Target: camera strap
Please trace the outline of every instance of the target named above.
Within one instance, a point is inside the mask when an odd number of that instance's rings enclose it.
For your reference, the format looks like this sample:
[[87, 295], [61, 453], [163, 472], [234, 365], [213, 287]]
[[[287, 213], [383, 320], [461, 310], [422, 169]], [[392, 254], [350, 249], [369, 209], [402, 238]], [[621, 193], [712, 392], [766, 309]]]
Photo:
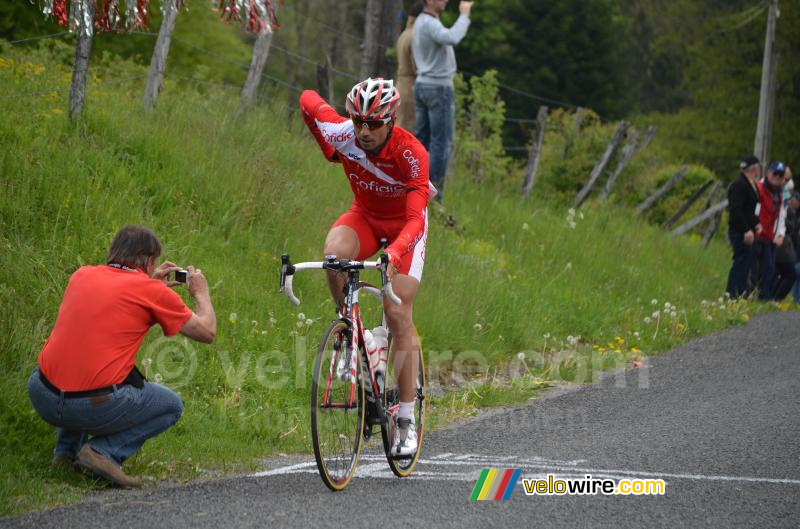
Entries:
[[133, 267], [124, 264], [118, 263], [108, 263], [107, 265], [114, 268], [128, 271], [133, 272], [138, 272], [139, 270]]

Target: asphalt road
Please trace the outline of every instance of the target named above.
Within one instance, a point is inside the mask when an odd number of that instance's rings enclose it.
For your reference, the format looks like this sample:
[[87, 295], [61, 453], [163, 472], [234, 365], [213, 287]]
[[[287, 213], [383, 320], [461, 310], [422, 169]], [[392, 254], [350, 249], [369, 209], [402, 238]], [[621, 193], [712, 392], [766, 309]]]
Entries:
[[[141, 528], [350, 527], [721, 527], [800, 528], [800, 331], [800, 313], [776, 313], [753, 318], [748, 325], [705, 337], [650, 360], [644, 367], [608, 377], [595, 386], [548, 396], [528, 406], [486, 413], [476, 419], [426, 436], [423, 459], [412, 479], [393, 478], [380, 453], [368, 454], [362, 459], [359, 478], [343, 493], [331, 493], [323, 485], [310, 458], [273, 459], [260, 475], [135, 491], [109, 491], [95, 494], [82, 504], [0, 520], [1, 527], [78, 528], [88, 527]], [[666, 482], [665, 496], [526, 496], [520, 479], [509, 501], [468, 501], [482, 468], [522, 468], [522, 479], [554, 474], [561, 477], [660, 478]]]

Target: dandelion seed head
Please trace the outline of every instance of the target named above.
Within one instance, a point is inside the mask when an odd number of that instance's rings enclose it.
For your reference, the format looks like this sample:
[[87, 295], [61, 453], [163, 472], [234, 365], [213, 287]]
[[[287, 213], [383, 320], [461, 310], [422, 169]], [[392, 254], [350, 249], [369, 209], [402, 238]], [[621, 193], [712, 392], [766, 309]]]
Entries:
[[651, 305], [655, 305], [654, 306], [658, 304], [658, 300], [654, 298], [654, 299], [651, 300]]
[[298, 313], [297, 318], [299, 320], [305, 320], [306, 318], [305, 314], [301, 312], [302, 313]]
[[475, 331], [481, 331], [482, 329], [482, 325], [479, 323], [475, 323], [473, 327]]

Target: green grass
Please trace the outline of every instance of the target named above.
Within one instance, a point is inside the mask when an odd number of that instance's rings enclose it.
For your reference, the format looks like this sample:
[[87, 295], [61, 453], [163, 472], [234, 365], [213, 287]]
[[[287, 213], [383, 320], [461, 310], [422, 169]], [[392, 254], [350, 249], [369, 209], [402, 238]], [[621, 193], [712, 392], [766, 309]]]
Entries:
[[[310, 451], [308, 410], [309, 374], [316, 342], [335, 312], [320, 274], [298, 275], [295, 285], [304, 305], [295, 310], [277, 291], [279, 254], [289, 251], [295, 261], [319, 258], [327, 228], [352, 199], [339, 167], [325, 163], [315, 144], [298, 119], [287, 124], [285, 107], [261, 106], [241, 116], [236, 113], [237, 94], [208, 91], [200, 95], [187, 86], [167, 81], [154, 116], [145, 115], [139, 106], [142, 84], [100, 85], [112, 72], [96, 67], [82, 124], [72, 127], [65, 118], [66, 94], [5, 100], [0, 115], [0, 269], [0, 356], [4, 370], [0, 401], [0, 515], [74, 502], [103, 484], [89, 478], [49, 469], [55, 431], [33, 414], [25, 384], [56, 315], [69, 275], [82, 264], [102, 262], [112, 235], [124, 223], [146, 224], [162, 236], [166, 259], [201, 267], [209, 279], [218, 316], [218, 340], [208, 347], [179, 338], [164, 342], [156, 328], [141, 347], [140, 362], [150, 359], [146, 370], [180, 392], [187, 409], [177, 426], [149, 442], [126, 467], [135, 475], [182, 480], [256, 468], [259, 458], [282, 452]], [[633, 218], [630, 210], [590, 204], [568, 221], [567, 206], [542, 195], [522, 203], [517, 196], [518, 176], [477, 186], [464, 171], [457, 170], [447, 195], [448, 212], [456, 217], [461, 231], [449, 227], [437, 213], [431, 221], [427, 264], [414, 316], [427, 354], [429, 379], [436, 388], [430, 424], [440, 425], [482, 406], [523, 401], [554, 381], [588, 381], [592, 369], [617, 365], [663, 350], [692, 337], [737, 324], [762, 307], [718, 301], [729, 267], [728, 248], [716, 241], [705, 251], [697, 237], [676, 238]], [[49, 52], [0, 47], [0, 93], [35, 92], [50, 86], [68, 87], [70, 73]], [[126, 75], [141, 71], [139, 65], [120, 64]], [[665, 301], [676, 307], [676, 317], [663, 313]]]

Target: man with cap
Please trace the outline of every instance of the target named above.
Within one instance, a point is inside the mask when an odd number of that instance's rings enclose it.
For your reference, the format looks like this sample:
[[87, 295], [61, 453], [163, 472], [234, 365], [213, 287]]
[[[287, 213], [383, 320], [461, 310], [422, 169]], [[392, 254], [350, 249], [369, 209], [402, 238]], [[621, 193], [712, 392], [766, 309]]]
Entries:
[[753, 245], [756, 235], [761, 232], [761, 225], [756, 210], [759, 200], [759, 194], [757, 184], [760, 173], [760, 163], [757, 157], [751, 155], [744, 158], [740, 164], [740, 175], [730, 185], [727, 191], [729, 216], [729, 227], [728, 236], [732, 246], [733, 254], [733, 262], [729, 274], [726, 291], [732, 299], [749, 294], [752, 288], [748, 282], [754, 259], [754, 250]]
[[757, 279], [759, 291], [759, 300], [770, 300], [774, 298], [777, 279], [776, 264], [776, 250], [782, 246], [785, 235], [785, 218], [783, 210], [783, 196], [785, 164], [777, 161], [771, 163], [766, 171], [766, 175], [758, 184], [760, 206], [758, 210], [759, 222], [763, 229], [756, 236], [755, 252], [758, 265], [758, 271]]

